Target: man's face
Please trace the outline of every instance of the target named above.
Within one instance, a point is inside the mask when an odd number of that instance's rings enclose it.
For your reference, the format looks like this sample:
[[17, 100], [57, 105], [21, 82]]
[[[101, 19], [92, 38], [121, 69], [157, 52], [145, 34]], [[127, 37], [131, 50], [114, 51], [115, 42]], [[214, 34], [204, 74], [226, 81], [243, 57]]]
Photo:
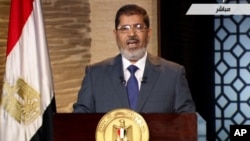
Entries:
[[147, 46], [148, 43], [151, 35], [151, 29], [148, 29], [143, 21], [143, 17], [140, 15], [132, 15], [126, 16], [128, 15], [122, 15], [120, 18], [120, 22], [117, 28], [117, 30], [114, 30], [114, 35], [115, 35], [118, 46], [122, 55], [126, 58], [132, 62], [135, 62], [140, 59], [145, 55]]

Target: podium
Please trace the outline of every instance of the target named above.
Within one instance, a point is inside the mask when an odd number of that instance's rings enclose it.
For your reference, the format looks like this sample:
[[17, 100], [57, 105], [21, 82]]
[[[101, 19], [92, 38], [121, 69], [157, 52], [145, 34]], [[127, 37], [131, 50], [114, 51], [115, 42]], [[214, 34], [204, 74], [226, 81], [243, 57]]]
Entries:
[[[194, 113], [172, 114], [158, 113], [148, 113], [146, 114], [140, 114], [144, 118], [147, 123], [149, 130], [149, 141], [197, 141], [197, 115]], [[53, 115], [53, 137], [54, 141], [95, 141], [95, 134], [97, 125], [100, 120], [104, 115], [99, 113], [94, 114], [66, 113], [58, 113]]]

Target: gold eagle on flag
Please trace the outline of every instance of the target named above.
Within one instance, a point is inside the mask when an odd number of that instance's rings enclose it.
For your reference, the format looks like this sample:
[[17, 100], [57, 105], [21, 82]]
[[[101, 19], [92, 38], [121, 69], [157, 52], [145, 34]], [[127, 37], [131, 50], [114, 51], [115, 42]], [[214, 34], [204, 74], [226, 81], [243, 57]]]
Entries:
[[131, 125], [127, 126], [125, 124], [125, 120], [121, 119], [119, 120], [120, 124], [121, 125], [114, 125], [113, 128], [113, 133], [112, 133], [113, 135], [112, 140], [117, 141], [133, 141], [132, 129], [133, 129]]

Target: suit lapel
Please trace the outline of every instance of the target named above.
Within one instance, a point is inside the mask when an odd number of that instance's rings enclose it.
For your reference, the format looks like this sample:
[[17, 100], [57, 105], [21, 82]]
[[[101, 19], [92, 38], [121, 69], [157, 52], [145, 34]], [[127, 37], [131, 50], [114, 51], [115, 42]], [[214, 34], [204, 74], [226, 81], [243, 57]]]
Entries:
[[113, 61], [112, 61], [108, 67], [108, 75], [110, 76], [112, 85], [113, 85], [112, 90], [111, 90], [114, 94], [114, 100], [118, 100], [122, 103], [123, 107], [129, 108], [129, 104], [128, 99], [126, 92], [126, 87], [124, 83], [122, 82], [124, 78], [124, 75], [122, 67], [122, 62], [121, 55], [117, 55]]
[[144, 76], [145, 81], [143, 82], [142, 82], [138, 101], [137, 106], [137, 110], [139, 113], [142, 109], [147, 100], [152, 93], [152, 90], [155, 84], [156, 84], [155, 82], [158, 78], [160, 73], [159, 72], [160, 64], [158, 58], [159, 57], [153, 57], [152, 55], [148, 54], [148, 56], [146, 62], [144, 73], [143, 78]]

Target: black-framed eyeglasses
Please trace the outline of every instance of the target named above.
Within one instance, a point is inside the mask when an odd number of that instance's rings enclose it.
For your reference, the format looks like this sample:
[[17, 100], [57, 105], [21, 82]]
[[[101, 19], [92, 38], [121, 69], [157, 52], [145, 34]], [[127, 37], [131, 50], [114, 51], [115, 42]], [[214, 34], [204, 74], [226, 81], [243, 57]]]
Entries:
[[146, 28], [147, 30], [147, 26], [143, 24], [136, 24], [132, 25], [124, 25], [118, 26], [117, 30], [123, 33], [127, 33], [130, 32], [131, 28], [132, 29], [136, 32], [144, 32], [145, 30]]

